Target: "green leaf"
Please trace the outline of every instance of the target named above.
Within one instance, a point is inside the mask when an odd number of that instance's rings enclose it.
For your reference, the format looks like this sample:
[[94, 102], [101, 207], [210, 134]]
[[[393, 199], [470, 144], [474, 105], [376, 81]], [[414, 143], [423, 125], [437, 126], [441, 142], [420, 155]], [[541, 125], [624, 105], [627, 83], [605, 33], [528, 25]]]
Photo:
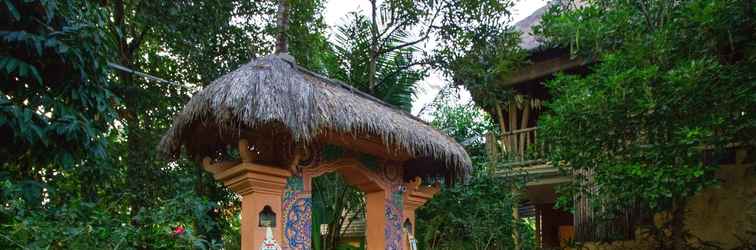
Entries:
[[8, 0], [4, 0], [4, 2], [9, 11], [16, 21], [20, 21], [21, 18], [20, 14], [14, 5]]
[[19, 72], [19, 76], [22, 77], [26, 77], [28, 70], [30, 66], [25, 63], [20, 63], [18, 66]]
[[43, 54], [43, 43], [44, 39], [40, 38], [36, 39], [35, 39], [33, 43], [38, 56], [42, 56]]
[[60, 162], [63, 167], [69, 169], [74, 166], [74, 159], [71, 154], [65, 153], [64, 153], [61, 158], [61, 162]]
[[61, 43], [58, 47], [58, 53], [62, 54], [66, 53], [69, 49], [69, 47]]
[[15, 69], [18, 64], [19, 61], [17, 59], [13, 58], [8, 58], [8, 61], [6, 65], [5, 64], [5, 69], [8, 74], [11, 74]]
[[31, 73], [32, 75], [38, 83], [42, 84], [43, 83], [42, 78], [40, 74], [36, 68], [35, 66], [30, 66]]

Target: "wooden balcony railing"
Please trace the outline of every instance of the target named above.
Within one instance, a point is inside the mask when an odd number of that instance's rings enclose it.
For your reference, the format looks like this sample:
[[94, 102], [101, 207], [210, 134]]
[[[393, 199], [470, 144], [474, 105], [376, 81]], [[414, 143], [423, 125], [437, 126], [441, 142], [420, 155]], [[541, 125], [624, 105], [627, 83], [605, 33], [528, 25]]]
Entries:
[[494, 141], [493, 138], [498, 141], [497, 145], [494, 150], [490, 144], [489, 146], [489, 152], [493, 151], [497, 158], [506, 165], [528, 165], [537, 164], [543, 162], [547, 147], [542, 141], [538, 140], [538, 132], [537, 127], [526, 128], [503, 133], [499, 139], [489, 135], [489, 141]]

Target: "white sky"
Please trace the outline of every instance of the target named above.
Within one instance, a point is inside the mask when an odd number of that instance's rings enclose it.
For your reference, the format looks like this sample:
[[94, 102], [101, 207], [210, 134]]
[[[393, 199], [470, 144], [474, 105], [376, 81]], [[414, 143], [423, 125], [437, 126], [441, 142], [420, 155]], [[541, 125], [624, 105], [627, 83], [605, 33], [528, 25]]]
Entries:
[[[325, 21], [329, 28], [329, 33], [332, 33], [335, 27], [345, 22], [344, 16], [351, 11], [361, 10], [366, 13], [370, 5], [368, 0], [329, 0], [326, 6], [325, 15]], [[422, 80], [418, 85], [418, 92], [413, 102], [412, 113], [416, 115], [422, 107], [433, 101], [438, 92], [445, 84], [443, 77], [439, 72], [430, 72], [429, 76]], [[516, 0], [515, 4], [512, 10], [512, 15], [513, 23], [523, 19], [536, 10], [546, 4], [547, 0]], [[459, 101], [466, 102], [470, 100], [470, 94], [463, 90]], [[426, 48], [432, 49], [433, 44], [425, 44]], [[422, 117], [427, 119], [429, 117]]]

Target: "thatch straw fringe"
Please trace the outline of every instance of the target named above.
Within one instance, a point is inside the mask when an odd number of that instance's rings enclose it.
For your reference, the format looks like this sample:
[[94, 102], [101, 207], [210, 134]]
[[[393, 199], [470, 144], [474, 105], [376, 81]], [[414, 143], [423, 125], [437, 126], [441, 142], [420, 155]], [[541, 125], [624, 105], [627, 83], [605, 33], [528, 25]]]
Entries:
[[344, 83], [330, 79], [306, 70], [292, 62], [287, 56], [273, 55], [255, 60], [221, 77], [193, 96], [183, 109], [174, 119], [172, 126], [163, 137], [158, 150], [171, 159], [177, 158], [183, 144], [187, 144], [198, 135], [190, 134], [197, 132], [191, 127], [201, 124], [206, 127], [216, 128], [221, 137], [232, 136], [242, 125], [250, 128], [254, 128], [268, 124], [281, 124], [288, 129], [296, 142], [311, 143], [318, 136], [327, 131], [355, 135], [371, 135], [380, 137], [384, 144], [405, 152], [416, 158], [430, 158], [446, 166], [438, 166], [438, 170], [460, 177], [468, 173], [471, 162], [464, 149], [451, 138], [408, 113], [397, 109]]

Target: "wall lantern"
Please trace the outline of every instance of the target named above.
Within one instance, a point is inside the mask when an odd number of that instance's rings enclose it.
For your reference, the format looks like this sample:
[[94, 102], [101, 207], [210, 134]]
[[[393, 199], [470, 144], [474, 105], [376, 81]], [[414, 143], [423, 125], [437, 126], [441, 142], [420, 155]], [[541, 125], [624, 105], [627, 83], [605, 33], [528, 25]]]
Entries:
[[402, 230], [407, 234], [407, 238], [409, 245], [409, 249], [412, 250], [417, 250], [417, 242], [413, 235], [413, 226], [410, 220], [411, 219], [405, 219], [405, 220], [402, 226]]
[[266, 205], [263, 209], [259, 214], [259, 227], [275, 227], [276, 225], [276, 215], [272, 210], [270, 206]]
[[410, 220], [408, 219], [406, 219], [403, 224], [402, 228], [404, 232], [409, 233], [411, 234], [413, 231], [413, 226]]

